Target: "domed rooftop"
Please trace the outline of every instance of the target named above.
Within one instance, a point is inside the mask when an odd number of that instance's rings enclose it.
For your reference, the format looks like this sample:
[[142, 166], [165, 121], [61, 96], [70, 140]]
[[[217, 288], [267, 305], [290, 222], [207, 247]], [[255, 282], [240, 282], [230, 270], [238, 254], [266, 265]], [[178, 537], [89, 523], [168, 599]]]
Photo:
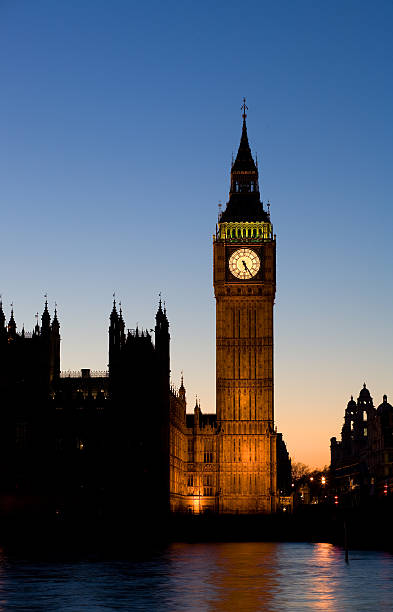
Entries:
[[366, 387], [366, 383], [364, 383], [362, 388], [359, 394], [359, 399], [366, 400], [371, 399], [370, 393], [368, 389]]
[[347, 409], [354, 410], [352, 409], [356, 408], [356, 403], [353, 398], [352, 394], [351, 397], [351, 398], [347, 405]]
[[383, 402], [378, 406], [377, 411], [379, 413], [390, 411], [393, 411], [393, 407], [387, 400], [387, 395], [383, 395]]

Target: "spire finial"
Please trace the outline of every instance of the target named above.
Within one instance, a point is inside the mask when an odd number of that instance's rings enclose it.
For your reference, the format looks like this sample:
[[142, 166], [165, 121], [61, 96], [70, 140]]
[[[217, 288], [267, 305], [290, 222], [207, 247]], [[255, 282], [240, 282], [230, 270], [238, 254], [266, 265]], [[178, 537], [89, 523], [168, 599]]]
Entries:
[[242, 117], [244, 122], [245, 122], [247, 115], [246, 111], [248, 110], [248, 106], [246, 104], [246, 99], [244, 96], [243, 101], [243, 103], [241, 107], [241, 108], [243, 112]]

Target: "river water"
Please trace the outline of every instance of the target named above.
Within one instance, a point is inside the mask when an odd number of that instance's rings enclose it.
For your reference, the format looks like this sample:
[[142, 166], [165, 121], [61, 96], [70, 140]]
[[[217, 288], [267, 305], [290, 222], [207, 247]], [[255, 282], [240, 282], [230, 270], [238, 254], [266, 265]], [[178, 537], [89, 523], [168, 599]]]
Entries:
[[385, 552], [356, 551], [349, 554], [349, 564], [345, 563], [343, 549], [326, 543], [208, 543], [186, 544], [171, 544], [161, 551], [140, 551], [118, 560], [93, 558], [37, 560], [0, 553], [0, 610], [85, 611], [140, 610], [156, 611], [197, 610], [242, 611], [323, 610], [345, 611], [352, 610], [393, 610], [393, 556]]

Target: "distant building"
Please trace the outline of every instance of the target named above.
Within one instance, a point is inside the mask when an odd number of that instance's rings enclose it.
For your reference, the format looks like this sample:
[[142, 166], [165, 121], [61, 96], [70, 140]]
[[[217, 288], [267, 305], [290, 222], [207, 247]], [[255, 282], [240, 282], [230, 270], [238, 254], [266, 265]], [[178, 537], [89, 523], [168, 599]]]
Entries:
[[376, 409], [369, 391], [364, 383], [356, 403], [352, 396], [345, 411], [344, 422], [341, 433], [341, 440], [337, 441], [335, 437], [331, 438], [331, 469], [333, 481], [338, 493], [352, 499], [352, 503], [359, 503], [364, 497], [373, 496], [385, 496], [393, 493], [393, 407], [389, 404], [385, 394], [381, 403]]

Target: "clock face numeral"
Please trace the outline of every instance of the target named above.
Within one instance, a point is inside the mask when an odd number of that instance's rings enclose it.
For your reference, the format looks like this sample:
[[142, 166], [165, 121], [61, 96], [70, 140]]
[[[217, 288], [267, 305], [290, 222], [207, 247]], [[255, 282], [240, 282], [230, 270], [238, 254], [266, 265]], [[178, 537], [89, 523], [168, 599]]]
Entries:
[[250, 279], [256, 275], [260, 268], [260, 260], [256, 252], [248, 248], [241, 248], [232, 253], [228, 263], [230, 272], [237, 278], [243, 280]]

